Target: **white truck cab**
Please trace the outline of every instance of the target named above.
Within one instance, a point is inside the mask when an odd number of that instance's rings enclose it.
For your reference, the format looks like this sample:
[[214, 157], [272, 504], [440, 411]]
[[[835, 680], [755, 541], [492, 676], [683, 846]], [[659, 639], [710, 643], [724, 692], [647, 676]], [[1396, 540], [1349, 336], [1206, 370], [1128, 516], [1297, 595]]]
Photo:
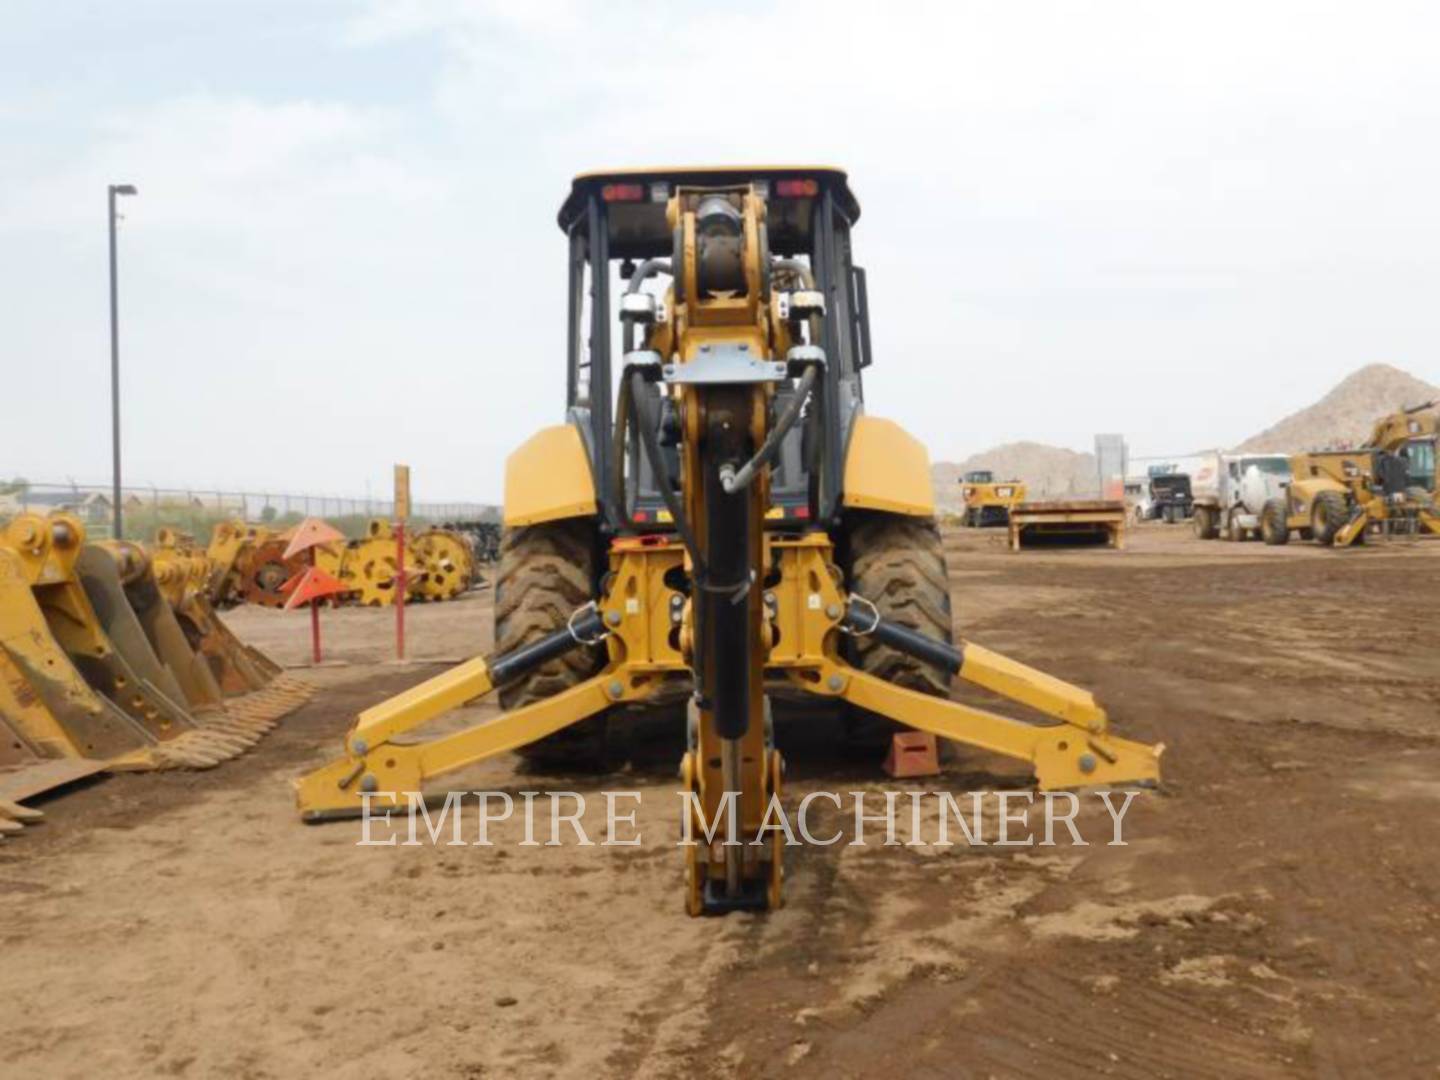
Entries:
[[1258, 534], [1261, 513], [1266, 502], [1273, 498], [1282, 497], [1291, 480], [1290, 458], [1285, 454], [1225, 454], [1216, 452], [1205, 456], [1204, 465], [1191, 477], [1194, 500], [1194, 526], [1196, 535], [1202, 539], [1223, 538], [1236, 541], [1255, 538]]

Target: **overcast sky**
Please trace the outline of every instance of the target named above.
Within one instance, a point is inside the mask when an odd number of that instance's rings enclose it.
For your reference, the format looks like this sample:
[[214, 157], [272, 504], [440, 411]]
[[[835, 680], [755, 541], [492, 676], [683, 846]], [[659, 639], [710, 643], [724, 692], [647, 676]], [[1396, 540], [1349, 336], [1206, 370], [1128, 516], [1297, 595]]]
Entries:
[[553, 218], [574, 172], [604, 166], [699, 162], [831, 162], [847, 168], [863, 209], [855, 246], [869, 272], [876, 365], [867, 378], [868, 411], [907, 424], [939, 460], [1026, 438], [1089, 450], [1095, 431], [1123, 431], [1137, 456], [1235, 442], [1316, 398], [1356, 366], [1382, 360], [1440, 382], [1440, 8], [1426, 3], [707, 3], [265, 0], [255, 2], [0, 0], [0, 476], [104, 481], [109, 476], [105, 184], [134, 182], [121, 236], [126, 475], [155, 484], [344, 493], [387, 490], [392, 461], [413, 465], [417, 499], [500, 499], [503, 456], [535, 428], [562, 418], [565, 248]]

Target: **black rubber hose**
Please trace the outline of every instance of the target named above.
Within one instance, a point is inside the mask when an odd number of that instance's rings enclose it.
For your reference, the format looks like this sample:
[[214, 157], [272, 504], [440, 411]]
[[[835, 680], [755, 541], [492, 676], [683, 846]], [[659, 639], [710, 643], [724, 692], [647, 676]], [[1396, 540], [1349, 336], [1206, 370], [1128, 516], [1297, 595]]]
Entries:
[[673, 488], [658, 437], [659, 417], [650, 418], [643, 392], [645, 377], [643, 372], [632, 369], [629, 373], [631, 399], [628, 407], [634, 412], [635, 424], [640, 436], [642, 450], [652, 470], [663, 501], [672, 518], [673, 523], [695, 566], [697, 581], [705, 582], [706, 574], [697, 543], [681, 504]]
[[721, 477], [722, 487], [726, 494], [734, 494], [745, 490], [752, 483], [760, 468], [770, 463], [779, 449], [783, 439], [799, 418], [804, 405], [811, 393], [818, 373], [818, 367], [812, 364], [806, 368], [797, 387], [794, 398], [771, 430], [759, 451], [739, 469], [730, 474], [722, 470]]

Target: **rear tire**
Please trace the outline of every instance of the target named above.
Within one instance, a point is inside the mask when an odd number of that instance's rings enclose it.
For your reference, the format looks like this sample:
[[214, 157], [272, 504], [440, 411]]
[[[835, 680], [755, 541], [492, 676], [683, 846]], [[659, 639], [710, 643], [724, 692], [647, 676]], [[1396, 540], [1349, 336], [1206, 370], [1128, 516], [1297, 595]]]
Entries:
[[[948, 643], [953, 641], [948, 575], [941, 537], [932, 519], [867, 513], [849, 528], [847, 576], [851, 590], [874, 603], [881, 617]], [[865, 636], [848, 638], [851, 661], [861, 670], [903, 687], [942, 698], [950, 696], [951, 673], [927, 664]], [[895, 732], [905, 729], [881, 716], [854, 709], [846, 719], [851, 745], [868, 750], [883, 748]]]
[[[596, 544], [593, 520], [582, 518], [504, 530], [495, 593], [495, 651], [505, 654], [565, 627], [572, 613], [595, 597]], [[533, 670], [498, 690], [502, 708], [509, 711], [548, 698], [583, 681], [599, 670], [604, 661], [604, 647], [580, 647]], [[517, 750], [519, 755], [536, 764], [571, 767], [600, 764], [605, 743], [606, 719], [603, 713]]]
[[1261, 515], [1261, 533], [1264, 543], [1271, 546], [1280, 546], [1288, 543], [1289, 533], [1287, 518], [1287, 505], [1283, 500], [1273, 499], [1265, 503]]
[[1203, 540], [1212, 540], [1218, 535], [1217, 513], [1211, 507], [1197, 507], [1194, 514], [1194, 528], [1196, 536]]
[[1319, 493], [1315, 498], [1312, 513], [1312, 531], [1315, 541], [1325, 546], [1332, 546], [1336, 535], [1349, 519], [1344, 498], [1340, 493], [1326, 490]]

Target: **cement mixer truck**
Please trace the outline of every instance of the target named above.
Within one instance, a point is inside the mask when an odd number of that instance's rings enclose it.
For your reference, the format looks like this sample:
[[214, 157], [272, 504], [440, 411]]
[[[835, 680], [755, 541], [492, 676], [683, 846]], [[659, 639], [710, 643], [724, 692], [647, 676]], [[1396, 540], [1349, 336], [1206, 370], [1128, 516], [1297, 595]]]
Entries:
[[1201, 539], [1223, 538], [1234, 541], [1254, 539], [1260, 535], [1264, 506], [1273, 499], [1283, 499], [1291, 478], [1290, 458], [1283, 454], [1224, 454], [1216, 452], [1203, 456], [1200, 465], [1192, 471], [1193, 521], [1195, 533]]

